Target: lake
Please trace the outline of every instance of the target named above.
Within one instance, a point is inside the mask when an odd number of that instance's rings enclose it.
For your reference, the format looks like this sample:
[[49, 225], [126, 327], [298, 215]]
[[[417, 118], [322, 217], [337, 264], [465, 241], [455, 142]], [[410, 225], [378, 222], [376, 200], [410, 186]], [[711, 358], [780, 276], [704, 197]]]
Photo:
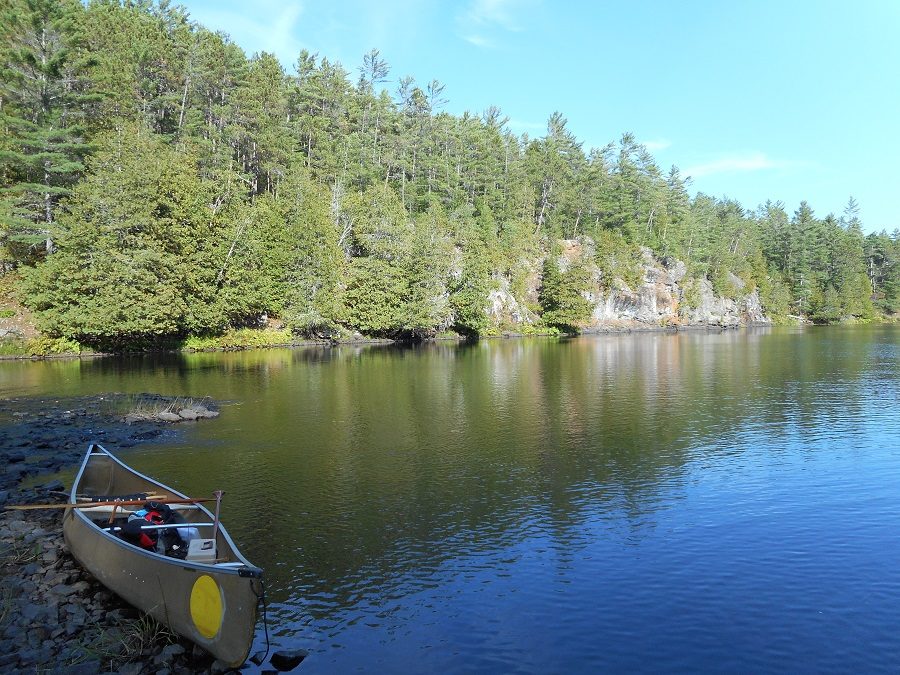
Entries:
[[[553, 673], [612, 671], [895, 671], [900, 660], [900, 328], [877, 326], [603, 335], [568, 339], [516, 339], [403, 347], [365, 346], [35, 362], [0, 362], [0, 396], [64, 396], [118, 392], [211, 397], [220, 404], [221, 418], [179, 427], [162, 441], [119, 452], [127, 463], [195, 496], [224, 489], [223, 520], [244, 554], [266, 572], [272, 642], [312, 652], [296, 672]], [[260, 624], [255, 650], [265, 646]]]

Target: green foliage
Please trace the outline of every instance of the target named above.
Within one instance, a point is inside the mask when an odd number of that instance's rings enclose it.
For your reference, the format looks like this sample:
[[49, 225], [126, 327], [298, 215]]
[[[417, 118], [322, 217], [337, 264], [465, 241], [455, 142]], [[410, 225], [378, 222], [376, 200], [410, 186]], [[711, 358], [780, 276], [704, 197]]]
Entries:
[[348, 322], [365, 334], [378, 337], [391, 336], [402, 330], [404, 326], [404, 301], [409, 295], [409, 283], [399, 267], [386, 261], [370, 257], [361, 257], [352, 259], [349, 270], [349, 277], [345, 294]]
[[83, 10], [79, 3], [72, 1], [37, 0], [11, 0], [0, 6], [0, 98], [0, 125], [3, 129], [0, 145], [0, 262], [11, 267], [24, 263], [34, 263], [53, 249], [51, 231], [60, 199], [66, 196], [83, 171], [82, 162], [90, 147], [84, 141], [78, 110], [88, 103], [83, 93], [82, 67], [72, 53], [79, 40], [73, 28]]
[[35, 357], [41, 357], [67, 355], [76, 355], [89, 350], [76, 341], [65, 338], [40, 337], [27, 340], [24, 345], [26, 354]]
[[775, 274], [763, 277], [758, 286], [761, 304], [766, 315], [777, 321], [779, 319], [788, 316], [791, 312], [791, 296], [788, 288]]
[[147, 342], [178, 333], [221, 329], [225, 324], [224, 309], [215, 298], [216, 257], [207, 200], [189, 157], [173, 151], [139, 128], [121, 129], [102, 140], [89, 177], [77, 187], [58, 229], [58, 252], [24, 276], [27, 304], [38, 313], [40, 327], [51, 336], [64, 337], [110, 349], [124, 348], [130, 342]]
[[[365, 55], [355, 83], [341, 64], [303, 50], [289, 73], [271, 53], [248, 56], [228, 38], [192, 23], [183, 9], [167, 3], [58, 0], [2, 0], [0, 30], [0, 274], [25, 267], [21, 291], [45, 334], [111, 350], [175, 344], [186, 335], [222, 336], [276, 316], [295, 333], [325, 338], [361, 331], [371, 335], [421, 339], [453, 329], [468, 336], [497, 333], [484, 309], [492, 287], [501, 285], [552, 328], [575, 329], [590, 317], [585, 293], [643, 285], [646, 246], [658, 257], [681, 259], [694, 277], [708, 279], [718, 294], [737, 299], [757, 289], [766, 312], [775, 317], [801, 316], [820, 321], [863, 320], [900, 311], [900, 233], [863, 236], [857, 203], [851, 199], [842, 217], [818, 217], [805, 201], [792, 215], [772, 201], [751, 214], [734, 201], [700, 194], [692, 199], [676, 166], [664, 173], [632, 133], [587, 154], [560, 112], [550, 116], [545, 133], [535, 138], [513, 134], [499, 108], [458, 116], [443, 113], [443, 84], [399, 78], [393, 98], [384, 88], [391, 69], [376, 49]], [[576, 241], [585, 253], [560, 261], [551, 250], [559, 239]], [[700, 285], [687, 283], [683, 303], [689, 306]], [[542, 259], [545, 263], [539, 303], [534, 302]]]
[[460, 255], [461, 268], [451, 288], [450, 302], [455, 314], [454, 328], [464, 335], [476, 337], [485, 333], [491, 327], [486, 308], [488, 294], [491, 289], [491, 268], [482, 248], [474, 246], [463, 250]]
[[289, 326], [298, 333], [326, 337], [334, 335], [343, 316], [342, 282], [346, 263], [341, 244], [338, 220], [331, 213], [329, 196], [323, 186], [314, 182], [307, 171], [297, 167], [286, 176], [279, 192], [276, 207], [284, 219], [283, 242], [278, 242], [283, 260], [267, 269], [283, 271], [284, 303], [283, 317]]
[[682, 288], [683, 290], [681, 302], [681, 307], [686, 309], [693, 310], [698, 308], [702, 301], [701, 289], [700, 285], [696, 279], [685, 277], [682, 282]]
[[713, 292], [717, 295], [727, 298], [733, 299], [737, 297], [741, 290], [732, 278], [729, 269], [718, 265], [711, 277]]
[[580, 256], [567, 262], [569, 268], [563, 271], [560, 266], [560, 248], [554, 248], [544, 261], [540, 301], [543, 308], [542, 320], [547, 326], [555, 327], [567, 332], [576, 331], [590, 318], [591, 304], [583, 294], [590, 289], [591, 281], [589, 267]]
[[600, 272], [601, 286], [605, 291], [615, 287], [614, 281], [618, 279], [633, 291], [637, 289], [643, 284], [643, 257], [638, 246], [627, 242], [621, 232], [605, 230], [598, 232], [595, 236], [595, 263]]
[[181, 344], [182, 348], [186, 350], [202, 351], [213, 350], [234, 350], [283, 346], [291, 344], [294, 340], [293, 335], [290, 330], [263, 330], [246, 328], [227, 330], [223, 335], [201, 336], [188, 336]]

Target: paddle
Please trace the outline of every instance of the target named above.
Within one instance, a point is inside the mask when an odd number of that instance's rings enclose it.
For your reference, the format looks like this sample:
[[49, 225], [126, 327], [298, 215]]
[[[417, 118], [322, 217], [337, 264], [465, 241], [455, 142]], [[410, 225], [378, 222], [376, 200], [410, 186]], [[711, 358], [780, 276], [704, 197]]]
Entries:
[[[80, 501], [92, 500], [97, 501], [132, 500], [140, 499], [144, 498], [148, 500], [157, 500], [167, 498], [167, 495], [162, 493], [151, 493], [137, 492], [132, 494], [122, 495], [95, 495], [77, 494], [76, 499]], [[49, 494], [58, 495], [67, 498], [71, 495], [69, 492], [60, 490], [49, 491]]]
[[92, 508], [102, 506], [142, 506], [149, 501], [154, 501], [166, 504], [191, 504], [201, 502], [217, 501], [215, 498], [201, 498], [197, 499], [177, 499], [137, 500], [94, 502], [83, 502], [75, 504], [70, 503], [58, 504], [39, 504], [17, 505], [9, 505], [5, 507], [6, 509], [17, 510], [55, 509], [88, 508]]
[[[184, 523], [173, 523], [158, 525], [147, 525], [139, 527], [142, 530], [152, 530], [175, 529], [185, 529], [201, 527], [212, 527], [214, 523], [198, 522], [186, 522]], [[121, 527], [111, 527], [107, 528], [102, 528], [107, 531], [118, 532], [125, 528]]]

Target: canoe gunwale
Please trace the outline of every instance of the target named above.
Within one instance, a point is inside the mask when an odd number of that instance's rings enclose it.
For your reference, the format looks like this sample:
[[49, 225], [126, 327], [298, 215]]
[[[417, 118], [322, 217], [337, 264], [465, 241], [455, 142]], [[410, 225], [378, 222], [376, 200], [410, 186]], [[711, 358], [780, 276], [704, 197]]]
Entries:
[[[162, 561], [171, 565], [218, 575], [222, 574], [253, 578], [261, 578], [263, 571], [245, 559], [220, 522], [218, 532], [229, 546], [241, 567], [233, 565], [220, 565], [194, 562], [168, 557], [162, 554], [144, 550], [123, 540], [112, 533], [100, 527], [80, 509], [68, 509], [73, 517], [77, 518], [92, 531], [126, 550], [131, 554], [139, 555], [157, 561]], [[173, 494], [188, 500], [188, 496], [145, 475], [125, 464], [99, 444], [91, 442], [87, 452], [72, 486], [69, 503], [76, 504], [79, 484], [93, 454], [101, 454], [119, 464], [122, 468], [143, 479]], [[215, 516], [200, 503], [194, 505], [213, 520]]]

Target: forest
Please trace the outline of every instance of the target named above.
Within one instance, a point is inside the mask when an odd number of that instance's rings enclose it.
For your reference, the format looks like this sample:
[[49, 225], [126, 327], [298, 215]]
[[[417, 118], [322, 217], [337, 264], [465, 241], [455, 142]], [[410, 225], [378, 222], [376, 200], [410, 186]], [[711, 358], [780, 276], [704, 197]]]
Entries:
[[[447, 114], [444, 85], [395, 75], [376, 48], [351, 70], [325, 56], [302, 51], [289, 72], [272, 53], [247, 54], [226, 36], [194, 23], [184, 9], [164, 1], [0, 0], [0, 274], [47, 336], [112, 349], [260, 326], [276, 319], [294, 334], [333, 338], [358, 332], [366, 336], [419, 339], [450, 331], [474, 337], [497, 331], [485, 310], [487, 295], [501, 282], [520, 298], [535, 265], [542, 275], [540, 298], [529, 303], [538, 325], [575, 330], [588, 318], [582, 291], [596, 273], [604, 284], [633, 282], [642, 247], [684, 262], [691, 278], [709, 280], [719, 295], [735, 295], [734, 277], [758, 292], [764, 309], [773, 319], [823, 322], [888, 318], [900, 309], [900, 231], [865, 234], [852, 197], [843, 213], [820, 216], [805, 201], [791, 214], [777, 201], [750, 208], [729, 199], [691, 193], [677, 166], [663, 171], [648, 150], [627, 132], [604, 147], [586, 149], [569, 130], [563, 113], [553, 113], [542, 136], [515, 135], [498, 106], [462, 115]], [[582, 257], [564, 268], [553, 262], [563, 240], [591, 241]]]

